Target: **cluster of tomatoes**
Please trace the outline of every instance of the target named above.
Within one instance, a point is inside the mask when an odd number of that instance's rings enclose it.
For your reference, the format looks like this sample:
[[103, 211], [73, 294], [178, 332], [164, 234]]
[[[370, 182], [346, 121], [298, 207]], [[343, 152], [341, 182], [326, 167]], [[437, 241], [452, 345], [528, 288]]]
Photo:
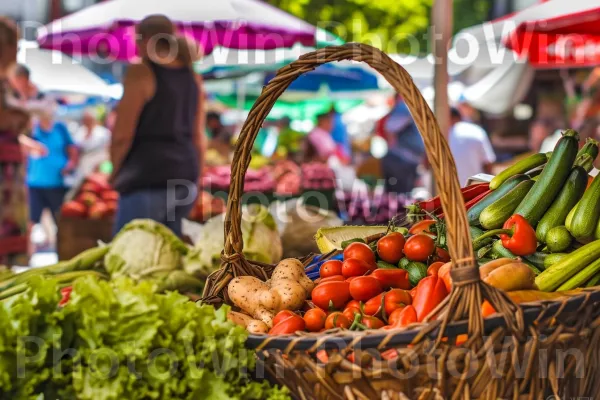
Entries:
[[[400, 328], [421, 321], [448, 295], [450, 289], [442, 278], [438, 276], [441, 267], [450, 260], [447, 254], [436, 249], [435, 242], [429, 234], [418, 231], [407, 239], [399, 232], [389, 233], [378, 241], [373, 248], [365, 243], [355, 242], [348, 245], [343, 252], [343, 260], [330, 260], [321, 265], [319, 278], [311, 294], [311, 307], [307, 307], [303, 316], [287, 310], [283, 311], [276, 315], [270, 334], [286, 334], [301, 331], [317, 332], [337, 328], [355, 330]], [[428, 267], [423, 264], [428, 273], [412, 285], [408, 270], [400, 267], [404, 262], [429, 263]], [[449, 263], [445, 269], [449, 271]]]

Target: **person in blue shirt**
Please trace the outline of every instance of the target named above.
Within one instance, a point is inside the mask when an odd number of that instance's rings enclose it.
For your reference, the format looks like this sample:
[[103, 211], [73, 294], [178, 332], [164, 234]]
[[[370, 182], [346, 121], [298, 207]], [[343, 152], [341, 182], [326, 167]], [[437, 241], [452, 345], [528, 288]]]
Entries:
[[335, 108], [332, 108], [331, 112], [333, 116], [333, 127], [331, 135], [341, 152], [346, 158], [350, 158], [351, 154], [351, 145], [350, 140], [345, 123], [343, 121], [342, 114], [336, 111]]
[[46, 209], [50, 210], [54, 219], [62, 204], [67, 190], [64, 183], [64, 176], [74, 171], [77, 165], [78, 151], [65, 124], [54, 121], [50, 110], [41, 115], [38, 122], [34, 127], [32, 133], [32, 139], [42, 145], [45, 150], [41, 153], [29, 154], [27, 168], [27, 183], [29, 191], [30, 220], [34, 224], [40, 223], [42, 212]]

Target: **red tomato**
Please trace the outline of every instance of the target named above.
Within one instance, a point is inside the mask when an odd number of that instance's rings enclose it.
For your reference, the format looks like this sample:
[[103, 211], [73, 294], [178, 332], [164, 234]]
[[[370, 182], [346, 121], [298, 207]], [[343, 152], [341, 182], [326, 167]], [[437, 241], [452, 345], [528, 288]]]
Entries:
[[439, 262], [435, 262], [430, 265], [427, 270], [427, 275], [429, 276], [433, 275], [437, 275], [439, 270], [444, 264], [443, 262], [437, 261]]
[[350, 307], [354, 307], [360, 310], [364, 304], [357, 300], [351, 300], [346, 304], [346, 308]]
[[357, 259], [361, 260], [370, 265], [376, 266], [376, 261], [375, 254], [367, 244], [362, 243], [358, 242], [354, 242], [347, 246], [343, 253], [344, 260], [353, 259]]
[[352, 277], [358, 276], [362, 276], [368, 273], [371, 269], [370, 265], [363, 261], [364, 260], [350, 258], [345, 260], [342, 267], [342, 275], [347, 278]]
[[340, 328], [347, 329], [351, 326], [351, 322], [343, 313], [339, 312], [334, 312], [329, 315], [326, 320], [325, 324], [325, 328], [327, 329]]
[[371, 316], [380, 315], [381, 311], [383, 308], [383, 301], [384, 293], [382, 293], [365, 302], [363, 309], [365, 314]]
[[406, 256], [409, 260], [414, 261], [425, 262], [433, 253], [435, 249], [435, 245], [434, 240], [430, 237], [424, 234], [418, 234], [411, 237], [406, 241], [404, 248], [404, 252]]
[[429, 230], [430, 227], [435, 224], [435, 220], [424, 220], [419, 222], [418, 222], [412, 226], [409, 230], [409, 234], [413, 235], [422, 234], [420, 233], [433, 234]]
[[439, 248], [436, 248], [436, 256], [438, 260], [444, 263], [449, 262], [451, 259], [450, 254], [445, 249], [441, 248], [437, 247]]
[[287, 310], [283, 310], [276, 314], [276, 315], [274, 319], [273, 320], [273, 326], [277, 325], [281, 322], [290, 317], [298, 315], [293, 312], [294, 311]]
[[344, 308], [343, 315], [350, 321], [354, 321], [355, 315], [358, 314], [362, 314], [361, 310], [359, 307], [347, 305], [345, 309]]
[[378, 329], [382, 328], [385, 324], [379, 319], [373, 316], [363, 316], [361, 320], [361, 323], [370, 329]]
[[390, 316], [388, 320], [389, 321], [389, 325], [395, 328], [401, 327], [417, 322], [417, 317], [415, 308], [411, 305], [395, 310]]
[[306, 326], [305, 320], [301, 317], [297, 315], [289, 317], [282, 321], [278, 324], [273, 326], [269, 332], [269, 334], [274, 335], [278, 335], [295, 333], [297, 331], [301, 331], [305, 330]]
[[306, 325], [306, 329], [310, 332], [317, 332], [324, 328], [326, 319], [327, 317], [326, 313], [322, 310], [318, 308], [313, 308], [305, 313], [304, 318]]
[[409, 291], [400, 289], [393, 289], [386, 293], [385, 292], [384, 304], [384, 308], [387, 316], [389, 317], [395, 310], [399, 308], [403, 308], [408, 305], [412, 304], [412, 298]]
[[330, 260], [326, 262], [320, 267], [320, 276], [321, 278], [325, 278], [342, 274], [342, 261], [336, 260]]
[[370, 276], [365, 276], [361, 277], [358, 277], [352, 280], [349, 285], [349, 291], [352, 298], [356, 300], [362, 301], [366, 301], [377, 295], [383, 291], [382, 286], [378, 280]]
[[326, 278], [322, 278], [317, 282], [315, 283], [320, 284], [327, 282], [338, 281], [343, 281], [347, 279], [342, 275], [333, 275], [335, 276], [330, 276]]
[[313, 290], [311, 294], [312, 301], [315, 305], [323, 310], [329, 310], [330, 304], [336, 309], [342, 309], [351, 298], [349, 290], [349, 283], [344, 281], [344, 282], [333, 281], [319, 284]]
[[400, 269], [377, 269], [370, 275], [380, 281], [380, 282], [384, 288], [393, 288], [408, 289], [410, 288], [410, 284], [407, 271]]
[[384, 261], [393, 264], [397, 264], [403, 256], [403, 250], [405, 242], [404, 236], [400, 233], [396, 232], [393, 232], [388, 234], [382, 238], [377, 242], [377, 252], [380, 258]]

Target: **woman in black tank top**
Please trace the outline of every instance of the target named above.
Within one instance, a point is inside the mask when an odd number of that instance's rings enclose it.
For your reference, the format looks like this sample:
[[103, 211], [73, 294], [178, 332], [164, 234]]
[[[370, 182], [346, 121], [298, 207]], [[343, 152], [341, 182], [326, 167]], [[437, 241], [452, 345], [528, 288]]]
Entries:
[[196, 185], [200, 175], [205, 145], [201, 80], [193, 71], [192, 64], [197, 53], [186, 39], [176, 36], [174, 26], [169, 19], [163, 16], [149, 16], [137, 26], [139, 52], [144, 62], [129, 67], [124, 84], [124, 96], [119, 106], [111, 147], [111, 158], [114, 166], [113, 183], [121, 195], [115, 228], [115, 233], [134, 218], [149, 218], [165, 224], [177, 234], [181, 235], [181, 221], [191, 210], [197, 194]]

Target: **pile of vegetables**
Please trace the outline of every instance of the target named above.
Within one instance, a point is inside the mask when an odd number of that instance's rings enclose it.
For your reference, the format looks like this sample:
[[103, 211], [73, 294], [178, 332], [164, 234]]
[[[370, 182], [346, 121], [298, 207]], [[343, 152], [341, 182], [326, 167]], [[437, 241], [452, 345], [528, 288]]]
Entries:
[[[437, 238], [427, 232], [430, 225], [423, 223], [412, 226], [411, 231], [391, 229], [377, 240], [368, 244], [362, 239], [349, 240], [343, 243], [342, 260], [331, 259], [320, 265], [319, 277], [314, 283], [308, 276], [301, 262], [295, 259], [282, 260], [276, 267], [270, 280], [265, 282], [254, 277], [244, 276], [234, 278], [228, 285], [228, 294], [236, 309], [229, 314], [230, 319], [254, 334], [268, 334], [272, 335], [289, 334], [299, 331], [318, 332], [336, 328], [354, 330], [399, 328], [421, 321], [444, 300], [451, 290], [450, 264], [447, 252], [436, 244]], [[487, 263], [481, 269], [482, 279], [491, 285], [507, 290], [524, 290], [533, 289], [535, 276], [529, 267], [518, 260], [504, 258]]]
[[200, 293], [204, 285], [204, 280], [187, 273], [184, 268], [185, 259], [190, 251], [189, 247], [165, 226], [151, 220], [134, 220], [123, 228], [109, 244], [87, 250], [70, 260], [42, 268], [31, 269], [21, 273], [0, 278], [0, 300], [29, 290], [31, 282], [39, 277], [55, 280], [62, 287], [70, 286], [75, 280], [85, 276], [90, 276], [103, 280], [125, 277], [130, 278], [137, 282], [148, 281], [154, 284], [158, 291], [174, 290], [182, 292]]
[[216, 310], [211, 306], [200, 306], [179, 293], [156, 294], [156, 288], [149, 282], [136, 284], [126, 277], [104, 282], [90, 277], [76, 280], [66, 302], [61, 300], [58, 289], [61, 283], [38, 277], [30, 281], [30, 290], [0, 302], [0, 354], [0, 399], [77, 399], [81, 400], [154, 399], [289, 399], [288, 390], [270, 386], [265, 382], [257, 383], [251, 379], [256, 357], [245, 349], [246, 331], [227, 320], [227, 307]]
[[109, 176], [106, 173], [96, 172], [87, 177], [80, 187], [75, 199], [65, 202], [61, 208], [61, 215], [65, 217], [74, 218], [87, 218], [96, 220], [105, 219], [113, 217], [116, 213], [119, 195], [111, 186], [108, 181]]

